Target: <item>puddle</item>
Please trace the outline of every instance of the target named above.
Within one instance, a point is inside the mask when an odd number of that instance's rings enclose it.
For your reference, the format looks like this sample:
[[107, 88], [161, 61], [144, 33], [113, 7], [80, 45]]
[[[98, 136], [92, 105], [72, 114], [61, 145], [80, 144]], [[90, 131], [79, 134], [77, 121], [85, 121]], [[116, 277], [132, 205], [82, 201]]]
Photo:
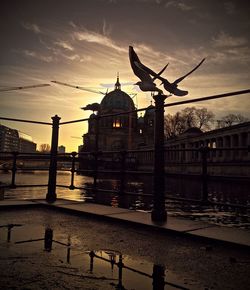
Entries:
[[[40, 271], [45, 271], [47, 266], [56, 268], [56, 272], [63, 276], [70, 276], [79, 279], [94, 281], [103, 281], [109, 288], [101, 288], [104, 289], [124, 289], [144, 290], [151, 289], [155, 290], [172, 289], [200, 289], [197, 281], [185, 279], [170, 271], [163, 265], [150, 263], [144, 260], [133, 257], [112, 249], [95, 249], [83, 250], [77, 238], [58, 231], [48, 226], [43, 226], [28, 224], [2, 224], [0, 227], [0, 242], [1, 260], [12, 261], [16, 263], [18, 260], [22, 262], [25, 270], [26, 260], [33, 258], [32, 262], [33, 268], [37, 260], [44, 269]], [[27, 275], [24, 271], [23, 276]]]

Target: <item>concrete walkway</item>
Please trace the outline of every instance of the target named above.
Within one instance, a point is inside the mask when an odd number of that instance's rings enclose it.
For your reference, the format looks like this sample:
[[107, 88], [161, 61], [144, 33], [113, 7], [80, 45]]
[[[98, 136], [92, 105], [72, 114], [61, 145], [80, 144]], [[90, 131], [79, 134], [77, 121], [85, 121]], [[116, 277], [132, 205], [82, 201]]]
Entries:
[[43, 206], [69, 212], [80, 215], [85, 215], [98, 217], [103, 219], [104, 218], [112, 220], [116, 222], [124, 222], [150, 228], [154, 228], [163, 231], [175, 234], [180, 234], [195, 238], [211, 240], [219, 242], [232, 244], [240, 246], [250, 246], [250, 231], [236, 228], [220, 226], [201, 221], [195, 221], [186, 219], [179, 217], [174, 217], [168, 216], [168, 219], [166, 223], [162, 225], [156, 224], [151, 221], [151, 214], [149, 213], [126, 209], [90, 203], [58, 199], [55, 203], [49, 204], [44, 200], [6, 200], [0, 201], [0, 209], [5, 209], [13, 207], [15, 208], [22, 207], [28, 207]]

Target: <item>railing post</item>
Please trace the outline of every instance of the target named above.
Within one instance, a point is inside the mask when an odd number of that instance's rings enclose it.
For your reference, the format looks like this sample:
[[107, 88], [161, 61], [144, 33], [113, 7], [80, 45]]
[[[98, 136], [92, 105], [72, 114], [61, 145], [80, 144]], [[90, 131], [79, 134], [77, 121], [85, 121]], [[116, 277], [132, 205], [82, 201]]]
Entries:
[[97, 187], [98, 170], [98, 152], [93, 152], [94, 160], [93, 178], [93, 192], [96, 193]]
[[123, 195], [124, 194], [125, 186], [125, 166], [126, 156], [127, 152], [125, 151], [121, 151], [121, 159], [120, 176], [120, 195]]
[[48, 191], [46, 197], [46, 201], [51, 203], [55, 201], [56, 201], [57, 196], [56, 195], [56, 186], [57, 166], [57, 150], [58, 146], [59, 126], [59, 122], [61, 118], [56, 115], [52, 118], [53, 123], [52, 124], [52, 133], [51, 146], [50, 159], [49, 174], [48, 187]]
[[12, 169], [11, 168], [12, 173], [11, 186], [9, 187], [13, 188], [16, 188], [15, 179], [17, 168], [17, 155], [20, 153], [16, 152], [12, 152], [13, 156], [13, 160]]
[[200, 148], [202, 163], [202, 195], [201, 199], [202, 203], [207, 203], [208, 201], [208, 188], [207, 183], [208, 179], [207, 168], [207, 157], [209, 149], [208, 147], [202, 147]]
[[151, 213], [151, 217], [152, 221], [157, 222], [165, 222], [167, 219], [167, 214], [165, 206], [165, 184], [164, 177], [165, 179], [164, 160], [164, 102], [167, 96], [159, 94], [154, 96], [153, 97], [155, 101], [155, 109], [154, 144], [154, 162], [153, 191], [154, 199], [153, 208]]
[[95, 144], [94, 161], [94, 170], [93, 179], [94, 177], [93, 184], [93, 189], [94, 193], [96, 193], [97, 187], [98, 168], [98, 161], [99, 139], [99, 121], [100, 117], [96, 115], [95, 118]]
[[71, 175], [71, 183], [69, 187], [70, 190], [74, 190], [75, 189], [74, 185], [74, 181], [75, 165], [75, 160], [77, 153], [78, 152], [72, 152], [71, 154], [72, 158], [72, 162]]

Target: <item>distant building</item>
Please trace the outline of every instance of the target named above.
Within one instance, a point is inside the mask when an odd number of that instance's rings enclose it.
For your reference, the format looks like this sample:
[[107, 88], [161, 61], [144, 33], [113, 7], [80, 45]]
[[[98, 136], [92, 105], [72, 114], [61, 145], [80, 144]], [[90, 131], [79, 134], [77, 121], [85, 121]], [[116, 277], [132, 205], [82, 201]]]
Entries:
[[[250, 176], [250, 122], [246, 122], [240, 124], [204, 132], [197, 128], [188, 128], [185, 132], [174, 138], [168, 139], [165, 143], [165, 173], [186, 174], [200, 174], [202, 166], [202, 157], [199, 149], [202, 147], [208, 147], [216, 150], [210, 150], [207, 154], [208, 174], [211, 176], [239, 176], [243, 177]], [[151, 169], [153, 165], [153, 158], [154, 156], [152, 152], [146, 152], [138, 154], [138, 169], [140, 170]]]
[[136, 149], [142, 146], [149, 146], [153, 144], [154, 109], [154, 108], [151, 104], [146, 111], [145, 115], [138, 118], [137, 113], [133, 112], [129, 114], [122, 114], [120, 115], [103, 117], [99, 119], [99, 123], [98, 134], [96, 134], [96, 117], [111, 114], [117, 114], [135, 110], [136, 108], [132, 99], [128, 94], [121, 90], [121, 85], [118, 77], [113, 91], [106, 94], [102, 100], [96, 114], [91, 114], [88, 123], [88, 132], [83, 135], [83, 144], [82, 151], [94, 151], [96, 144], [96, 135], [98, 135], [98, 149], [103, 151], [116, 150], [123, 150]]
[[0, 151], [5, 152], [14, 152], [12, 151], [27, 153], [29, 152], [32, 153], [36, 152], [36, 148], [37, 144], [32, 141], [32, 137], [15, 129], [13, 129], [3, 125], [0, 125]]
[[18, 131], [19, 139], [19, 152], [28, 153], [34, 153], [36, 152], [37, 144], [32, 141], [32, 137], [22, 132]]
[[0, 124], [0, 151], [5, 152], [19, 151], [19, 138], [18, 131], [15, 129], [10, 128]]
[[58, 153], [61, 153], [62, 154], [66, 152], [66, 147], [62, 145], [58, 147]]
[[[246, 148], [250, 146], [250, 122], [245, 122], [243, 123], [209, 131], [207, 132], [203, 132], [197, 128], [190, 128], [180, 135], [175, 138], [168, 140], [165, 145], [167, 149], [197, 149], [203, 146], [207, 146], [210, 148], [228, 148], [226, 149], [235, 148], [240, 150], [216, 150], [210, 153], [209, 160], [216, 162], [229, 162], [250, 161], [250, 153], [246, 150], [242, 150], [239, 148]], [[195, 162], [200, 160], [200, 156], [196, 152], [188, 151], [190, 152], [180, 153], [180, 152], [174, 155], [169, 154], [170, 159], [177, 161]]]

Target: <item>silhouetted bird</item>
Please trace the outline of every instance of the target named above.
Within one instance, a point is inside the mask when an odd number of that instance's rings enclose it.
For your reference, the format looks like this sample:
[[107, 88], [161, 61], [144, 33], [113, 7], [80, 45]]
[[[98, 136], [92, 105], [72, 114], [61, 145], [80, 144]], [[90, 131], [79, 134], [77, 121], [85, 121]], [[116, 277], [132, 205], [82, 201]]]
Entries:
[[81, 109], [86, 110], [98, 111], [100, 108], [100, 104], [98, 103], [91, 103], [93, 104], [89, 104], [84, 107], [81, 107]]
[[204, 62], [205, 58], [196, 66], [196, 67], [189, 72], [183, 76], [177, 79], [172, 83], [171, 83], [166, 79], [160, 76], [160, 74], [157, 74], [153, 71], [141, 63], [138, 63], [138, 66], [143, 70], [154, 77], [154, 79], [158, 79], [161, 80], [165, 90], [174, 95], [179, 96], [184, 96], [188, 94], [188, 91], [181, 90], [177, 88], [179, 83], [185, 78], [192, 73]]
[[[129, 46], [129, 57], [131, 66], [134, 73], [141, 81], [138, 82], [134, 85], [138, 85], [142, 91], [157, 91], [162, 94], [162, 90], [161, 90], [155, 86], [157, 85], [152, 81], [160, 76], [161, 73], [166, 69], [167, 65], [157, 74], [142, 64], [139, 59], [132, 46]], [[151, 78], [150, 74], [154, 75], [154, 78]]]

